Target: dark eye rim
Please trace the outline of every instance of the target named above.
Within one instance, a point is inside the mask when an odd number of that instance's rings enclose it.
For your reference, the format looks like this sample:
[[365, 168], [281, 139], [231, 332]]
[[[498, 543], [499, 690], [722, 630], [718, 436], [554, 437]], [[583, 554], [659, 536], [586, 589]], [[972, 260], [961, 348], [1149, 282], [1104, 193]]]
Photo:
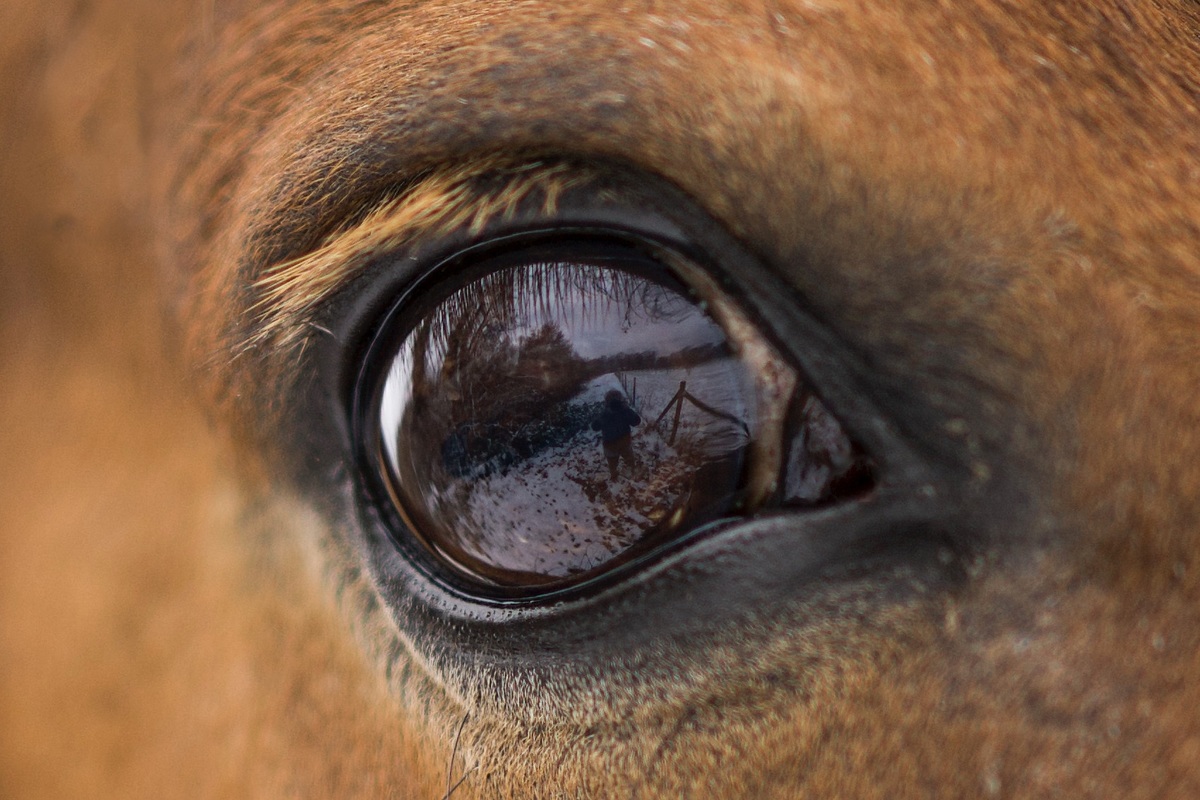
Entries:
[[[878, 540], [878, 519], [941, 519], [955, 494], [946, 472], [910, 439], [912, 432], [880, 412], [891, 405], [881, 391], [871, 353], [859, 351], [783, 276], [807, 263], [804, 251], [786, 268], [756, 252], [685, 194], [651, 175], [614, 167], [609, 191], [591, 189], [566, 195], [554, 211], [519, 212], [513, 219], [496, 219], [479, 230], [462, 228], [379, 255], [355, 283], [345, 288], [317, 321], [331, 333], [315, 357], [321, 365], [313, 400], [334, 411], [337, 463], [325, 462], [322, 433], [305, 437], [311, 465], [301, 474], [318, 493], [332, 480], [347, 492], [334, 501], [352, 515], [352, 537], [384, 601], [409, 621], [398, 624], [437, 638], [448, 635], [442, 626], [450, 621], [491, 638], [499, 634], [498, 624], [513, 632], [571, 620], [587, 629], [617, 612], [608, 605], [619, 598], [623, 610], [634, 596], [656, 596], [671, 585], [705, 585], [733, 609], [750, 602], [775, 603], [761, 594], [760, 583], [786, 574], [795, 592], [807, 592], [807, 578], [837, 564], [860, 563], [863, 539]], [[365, 354], [398, 306], [425, 286], [441, 265], [532, 237], [574, 234], [613, 237], [680, 254], [710, 278], [756, 325], [758, 330], [838, 418], [847, 433], [869, 451], [878, 469], [875, 490], [861, 499], [812, 510], [781, 507], [695, 529], [669, 545], [583, 584], [530, 597], [490, 597], [457, 583], [392, 514], [363, 446], [361, 400]], [[753, 554], [777, 549], [761, 536], [767, 531], [809, 531], [829, 524], [838, 519], [832, 538], [815, 549], [782, 550], [763, 563]], [[706, 560], [722, 552], [719, 581]], [[750, 549], [732, 554], [727, 547], [742, 542]], [[789, 532], [779, 546], [791, 548]]]
[[393, 351], [405, 328], [402, 321], [429, 307], [448, 293], [490, 270], [469, 266], [493, 261], [509, 253], [534, 252], [537, 247], [553, 244], [581, 247], [583, 242], [638, 252], [686, 287], [688, 283], [670, 268], [661, 255], [668, 252], [691, 263], [716, 278], [718, 273], [705, 263], [703, 256], [665, 237], [608, 225], [557, 225], [511, 231], [465, 246], [439, 259], [399, 288], [389, 308], [379, 317], [361, 351], [351, 393], [349, 430], [355, 466], [367, 501], [381, 521], [390, 542], [421, 575], [452, 595], [474, 603], [500, 606], [549, 604], [591, 596], [716, 532], [745, 521], [746, 516], [733, 514], [707, 523], [644, 548], [635, 547], [592, 576], [529, 587], [512, 587], [469, 580], [435, 556], [436, 546], [419, 533], [402, 512], [403, 504], [381, 472], [382, 461], [377, 410], [382, 390], [386, 359], [379, 356]]

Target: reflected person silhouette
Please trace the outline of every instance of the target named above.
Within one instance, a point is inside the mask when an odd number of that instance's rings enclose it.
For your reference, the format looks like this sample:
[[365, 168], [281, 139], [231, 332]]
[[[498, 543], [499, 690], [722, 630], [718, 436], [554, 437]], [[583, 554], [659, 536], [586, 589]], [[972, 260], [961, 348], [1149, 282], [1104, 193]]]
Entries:
[[624, 395], [618, 390], [614, 389], [606, 392], [603, 410], [592, 423], [592, 429], [601, 433], [603, 451], [609, 467], [610, 480], [615, 481], [618, 476], [619, 461], [624, 458], [632, 473], [636, 466], [636, 462], [632, 446], [632, 427], [641, 423], [641, 416], [627, 404]]
[[[742, 358], [721, 325], [687, 287], [644, 252], [609, 240], [584, 243], [571, 260], [545, 260], [540, 239], [480, 258], [463, 281], [455, 274], [400, 311], [378, 339], [381, 370], [368, 419], [377, 429], [382, 499], [396, 505], [395, 527], [402, 542], [418, 544], [455, 578], [494, 587], [500, 595], [522, 587], [568, 585], [662, 545], [675, 532], [734, 511], [743, 494], [760, 404], [753, 365]], [[687, 446], [674, 447], [654, 431], [644, 431], [634, 454], [631, 432], [647, 427], [617, 382], [623, 377], [639, 381], [638, 401], [661, 407], [685, 380], [715, 409], [739, 421], [733, 435], [692, 403], [681, 420]], [[596, 431], [601, 431], [608, 476], [596, 460]], [[618, 473], [632, 478], [617, 487]]]

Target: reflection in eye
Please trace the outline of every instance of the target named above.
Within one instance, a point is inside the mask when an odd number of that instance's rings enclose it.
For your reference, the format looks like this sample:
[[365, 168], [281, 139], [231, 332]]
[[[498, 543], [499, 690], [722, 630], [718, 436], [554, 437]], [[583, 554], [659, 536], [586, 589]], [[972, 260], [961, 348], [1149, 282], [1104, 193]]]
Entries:
[[[531, 588], [570, 583], [611, 567], [709, 521], [728, 516], [749, 501], [748, 479], [765, 450], [758, 440], [765, 428], [781, 439], [783, 410], [764, 413], [763, 379], [743, 350], [680, 282], [648, 256], [619, 248], [599, 248], [568, 261], [524, 251], [478, 265], [467, 280], [429, 300], [394, 341], [376, 405], [381, 466], [389, 492], [409, 526], [453, 570], [485, 585]], [[783, 483], [789, 503], [828, 502], [832, 480], [858, 457], [838, 425], [814, 397], [808, 396]], [[820, 473], [827, 454], [836, 453], [833, 467]], [[789, 384], [775, 403], [788, 404]]]
[[844, 432], [840, 424], [815, 396], [800, 390], [793, 404], [798, 410], [798, 416], [785, 470], [782, 499], [790, 505], [815, 505], [865, 493], [874, 483], [873, 466], [869, 458]]

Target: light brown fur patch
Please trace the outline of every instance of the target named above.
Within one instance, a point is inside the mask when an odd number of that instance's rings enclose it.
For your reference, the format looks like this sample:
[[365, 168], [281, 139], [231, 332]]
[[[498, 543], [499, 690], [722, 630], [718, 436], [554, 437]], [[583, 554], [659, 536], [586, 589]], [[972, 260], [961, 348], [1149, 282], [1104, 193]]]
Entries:
[[[1200, 568], [1200, 404], [1200, 11], [1194, 2], [688, 2], [170, 3], [14, 1], [0, 7], [0, 426], [0, 795], [18, 797], [438, 797], [465, 774], [453, 797], [1194, 797], [1200, 794]], [[635, 653], [514, 671], [414, 642], [367, 573], [353, 518], [332, 519], [281, 477], [278, 407], [288, 399], [308, 319], [378, 252], [456, 232], [468, 238], [528, 200], [552, 217], [555, 194], [589, 179], [573, 166], [614, 164], [674, 187], [767, 265], [801, 306], [871, 371], [874, 400], [897, 413], [886, 420], [963, 483], [951, 532], [974, 547], [952, 592], [915, 567], [807, 594], [783, 585], [780, 604], [704, 631], [704, 649], [666, 628]], [[475, 177], [538, 162], [491, 193], [474, 192]], [[691, 553], [737, 567], [749, 555], [710, 542]], [[694, 602], [720, 620], [713, 593]], [[561, 648], [583, 647], [557, 628]]]

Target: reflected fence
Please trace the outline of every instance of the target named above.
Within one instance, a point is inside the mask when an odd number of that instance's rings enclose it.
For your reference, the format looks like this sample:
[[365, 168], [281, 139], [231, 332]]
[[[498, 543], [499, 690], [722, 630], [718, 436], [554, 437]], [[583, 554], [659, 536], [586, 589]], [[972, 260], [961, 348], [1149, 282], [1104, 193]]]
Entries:
[[[681, 380], [678, 389], [656, 418], [651, 427], [661, 432], [661, 424], [670, 412], [674, 409], [670, 432], [667, 439], [669, 445], [674, 446], [680, 423], [684, 402], [688, 402], [698, 410], [715, 418], [728, 421], [738, 426], [748, 438], [750, 434], [750, 428], [745, 421], [733, 415], [716, 408], [702, 401], [687, 391], [687, 380]], [[636, 376], [632, 381], [632, 387], [627, 387], [623, 378], [621, 380], [632, 400], [636, 403]]]

